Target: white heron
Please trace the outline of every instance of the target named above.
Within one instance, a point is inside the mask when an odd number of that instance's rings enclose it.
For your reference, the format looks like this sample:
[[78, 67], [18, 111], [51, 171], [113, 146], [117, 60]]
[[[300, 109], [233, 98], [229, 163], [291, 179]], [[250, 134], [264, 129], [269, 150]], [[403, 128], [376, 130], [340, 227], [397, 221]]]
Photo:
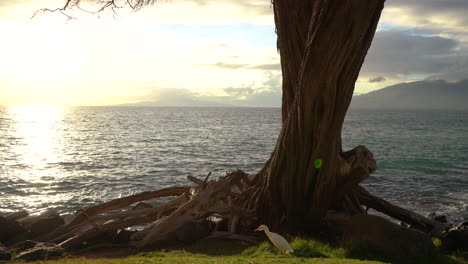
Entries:
[[253, 231], [264, 231], [265, 233], [273, 244], [279, 249], [284, 252], [289, 253], [290, 253], [294, 251], [285, 238], [278, 234], [273, 232], [270, 232], [268, 227], [265, 225], [261, 225], [256, 229]]

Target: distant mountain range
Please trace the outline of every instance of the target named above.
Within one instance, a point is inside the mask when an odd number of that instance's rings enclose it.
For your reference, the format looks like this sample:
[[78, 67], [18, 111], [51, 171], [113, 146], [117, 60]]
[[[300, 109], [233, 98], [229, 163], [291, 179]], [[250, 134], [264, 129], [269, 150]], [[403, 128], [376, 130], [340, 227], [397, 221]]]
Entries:
[[[403, 110], [432, 109], [439, 109], [468, 110], [468, 80], [452, 83], [444, 81], [419, 81], [407, 83], [402, 83], [361, 95], [353, 96], [351, 104], [351, 109], [399, 109]], [[223, 103], [218, 100], [216, 101], [212, 98], [197, 97], [184, 94], [180, 95], [175, 93], [163, 96], [160, 100], [136, 102], [137, 103], [124, 104], [121, 106], [151, 106], [198, 107], [234, 107], [243, 106], [242, 102], [237, 101], [232, 101], [228, 103]]]
[[152, 107], [236, 107], [228, 104], [224, 104], [216, 102], [199, 100], [183, 98], [184, 99], [176, 100], [164, 100], [146, 101], [137, 102], [135, 103], [121, 104], [118, 106], [129, 106]]
[[402, 83], [391, 86], [362, 95], [354, 96], [351, 103], [351, 108], [356, 109], [405, 109], [409, 110], [426, 109], [468, 110], [468, 80], [464, 80], [456, 83], [451, 83], [444, 81], [419, 81], [407, 83]]

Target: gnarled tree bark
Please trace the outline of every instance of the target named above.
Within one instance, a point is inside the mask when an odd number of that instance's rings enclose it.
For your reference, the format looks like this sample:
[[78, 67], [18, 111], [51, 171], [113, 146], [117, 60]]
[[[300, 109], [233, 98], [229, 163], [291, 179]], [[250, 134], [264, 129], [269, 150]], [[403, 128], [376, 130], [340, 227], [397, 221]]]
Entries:
[[[334, 201], [341, 198], [376, 169], [376, 164], [371, 152], [362, 146], [343, 154], [341, 143], [341, 130], [345, 115], [351, 100], [356, 79], [375, 32], [380, 15], [383, 8], [384, 0], [316, 0], [296, 1], [292, 5], [290, 0], [274, 0], [273, 3], [283, 75], [283, 126], [275, 148], [269, 161], [254, 180], [254, 186], [250, 189], [251, 195], [246, 204], [250, 208], [255, 208], [263, 223], [276, 227], [287, 225], [288, 231], [311, 231]], [[316, 168], [315, 163], [319, 160], [323, 161], [321, 168]]]

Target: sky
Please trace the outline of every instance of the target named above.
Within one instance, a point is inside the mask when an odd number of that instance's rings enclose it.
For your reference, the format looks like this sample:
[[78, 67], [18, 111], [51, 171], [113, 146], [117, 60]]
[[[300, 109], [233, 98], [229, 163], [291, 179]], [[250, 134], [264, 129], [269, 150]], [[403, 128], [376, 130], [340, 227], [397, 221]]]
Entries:
[[[34, 12], [41, 8], [58, 8], [65, 3], [61, 0], [0, 0], [0, 104], [114, 105], [143, 101], [186, 100], [196, 100], [229, 105], [256, 106], [281, 106], [281, 72], [271, 5], [269, 0], [178, 0], [158, 1], [156, 5], [134, 12], [129, 9], [120, 9], [116, 15], [109, 11], [98, 15], [72, 10], [68, 14], [76, 18], [71, 20], [59, 13], [41, 13], [31, 19]], [[468, 78], [468, 0], [387, 0], [375, 37], [356, 84], [355, 94], [362, 94], [394, 84], [419, 80], [445, 80], [451, 83]], [[93, 6], [84, 6], [90, 10], [95, 10]]]

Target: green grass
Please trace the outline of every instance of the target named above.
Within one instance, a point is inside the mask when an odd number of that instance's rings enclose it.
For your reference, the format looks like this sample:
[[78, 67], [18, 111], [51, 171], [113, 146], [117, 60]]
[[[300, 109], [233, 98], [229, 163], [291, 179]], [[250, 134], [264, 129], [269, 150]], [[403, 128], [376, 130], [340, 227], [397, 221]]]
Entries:
[[415, 264], [420, 263], [434, 264], [438, 263], [443, 264], [468, 264], [467, 252], [460, 252], [451, 256], [441, 254], [436, 252], [431, 256], [424, 257], [417, 259], [408, 259], [396, 256], [378, 256], [373, 254], [362, 245], [351, 245], [346, 248], [338, 247], [323, 243], [316, 240], [300, 238], [293, 238], [290, 243], [294, 250], [294, 254], [282, 255], [278, 255], [277, 249], [268, 242], [264, 242], [257, 244], [234, 241], [205, 240], [186, 247], [173, 250], [148, 252], [138, 254], [124, 258], [109, 258], [91, 259], [77, 258], [72, 256], [57, 260], [31, 262], [38, 264], [57, 264], [61, 263], [66, 264], [141, 264], [159, 263], [163, 264], [192, 263], [196, 264], [201, 263], [217, 263], [222, 264], [249, 263], [253, 264], [274, 263], [296, 263], [351, 264], [364, 263], [371, 264], [394, 263], [402, 264], [407, 263]]

